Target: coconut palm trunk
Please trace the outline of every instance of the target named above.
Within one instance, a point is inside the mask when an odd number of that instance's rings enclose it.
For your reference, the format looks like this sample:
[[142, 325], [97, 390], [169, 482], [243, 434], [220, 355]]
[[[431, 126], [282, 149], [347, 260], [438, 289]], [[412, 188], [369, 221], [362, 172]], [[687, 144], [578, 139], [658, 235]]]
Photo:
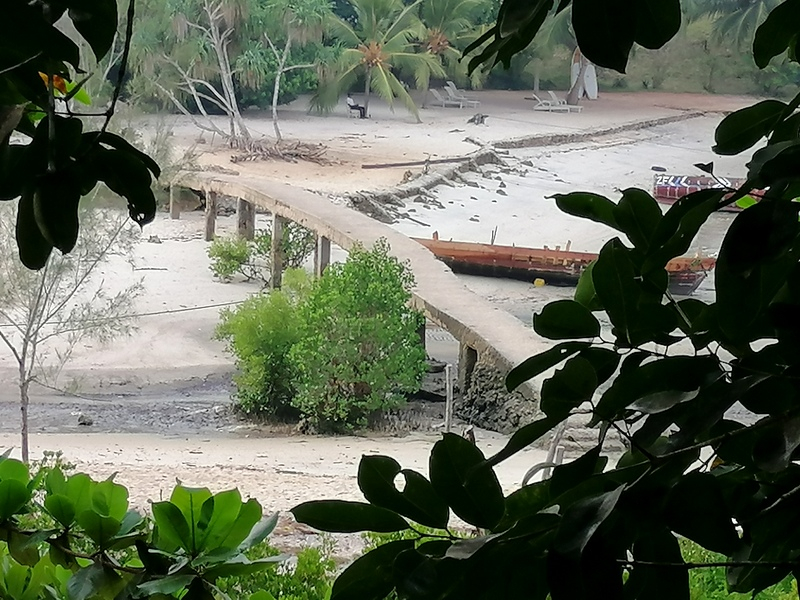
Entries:
[[372, 68], [368, 67], [366, 70], [365, 81], [364, 104], [364, 110], [365, 118], [369, 116], [369, 110], [370, 90], [371, 82]]

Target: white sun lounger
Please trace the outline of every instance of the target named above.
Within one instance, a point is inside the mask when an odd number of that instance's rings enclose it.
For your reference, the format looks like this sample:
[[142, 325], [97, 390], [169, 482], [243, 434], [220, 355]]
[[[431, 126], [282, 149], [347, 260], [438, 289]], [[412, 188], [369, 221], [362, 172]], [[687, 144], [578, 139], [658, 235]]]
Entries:
[[535, 93], [525, 99], [533, 100], [536, 104], [533, 109], [535, 111], [558, 112], [569, 112], [569, 107], [566, 105], [555, 104], [549, 100], [541, 100]]
[[455, 107], [464, 108], [464, 103], [459, 100], [454, 100], [449, 98], [445, 98], [435, 89], [431, 88], [430, 91], [433, 96], [435, 101], [434, 103], [444, 107], [450, 106]]
[[583, 106], [577, 105], [568, 105], [565, 99], [560, 98], [552, 91], [547, 91], [550, 97], [553, 104], [557, 106], [566, 106], [570, 112], [580, 112], [583, 110]]
[[466, 106], [470, 108], [476, 108], [480, 106], [480, 101], [472, 99], [464, 95], [456, 87], [449, 85], [453, 82], [449, 82], [443, 89], [451, 100], [461, 102], [463, 106]]

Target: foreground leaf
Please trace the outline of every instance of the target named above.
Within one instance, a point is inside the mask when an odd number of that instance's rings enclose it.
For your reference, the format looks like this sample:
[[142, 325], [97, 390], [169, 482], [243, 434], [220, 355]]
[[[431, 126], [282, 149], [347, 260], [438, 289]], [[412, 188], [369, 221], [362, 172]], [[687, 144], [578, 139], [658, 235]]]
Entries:
[[404, 519], [394, 512], [371, 504], [337, 500], [308, 501], [295, 507], [291, 511], [297, 521], [311, 526], [322, 531], [348, 533], [367, 531], [387, 533], [391, 532], [402, 531], [408, 528], [408, 524]]
[[452, 508], [453, 512], [468, 523], [477, 527], [490, 529], [497, 525], [504, 513], [504, 499], [501, 486], [492, 468], [475, 468], [486, 463], [482, 452], [473, 444], [464, 438], [454, 434], [444, 434], [443, 439], [435, 444], [430, 457], [430, 472], [431, 482], [438, 495]]

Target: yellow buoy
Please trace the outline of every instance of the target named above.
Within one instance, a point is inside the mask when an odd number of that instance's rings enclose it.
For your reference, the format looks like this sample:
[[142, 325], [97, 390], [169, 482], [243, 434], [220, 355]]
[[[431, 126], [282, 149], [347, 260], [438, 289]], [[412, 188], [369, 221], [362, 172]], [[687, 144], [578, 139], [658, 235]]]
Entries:
[[546, 285], [546, 283], [544, 279], [540, 278], [536, 278], [533, 283], [535, 287], [542, 287]]

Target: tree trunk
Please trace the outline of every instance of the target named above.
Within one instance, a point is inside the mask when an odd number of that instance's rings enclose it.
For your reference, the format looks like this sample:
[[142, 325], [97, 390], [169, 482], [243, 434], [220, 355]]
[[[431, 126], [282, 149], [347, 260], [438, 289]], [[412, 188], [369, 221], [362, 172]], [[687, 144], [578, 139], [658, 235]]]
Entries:
[[280, 86], [281, 80], [289, 54], [291, 45], [291, 36], [288, 35], [285, 47], [276, 72], [272, 100], [272, 121], [277, 143], [282, 142], [282, 137], [278, 123], [278, 115], [277, 110]]
[[251, 137], [241, 115], [235, 93], [235, 87], [233, 81], [233, 72], [227, 50], [232, 29], [220, 30], [220, 23], [221, 19], [220, 10], [221, 3], [214, 3], [206, 2], [205, 8], [209, 21], [209, 30], [220, 71], [220, 79], [227, 104], [230, 108], [229, 116], [232, 132], [232, 142], [234, 146], [240, 147], [249, 145]]
[[577, 79], [567, 95], [566, 102], [569, 105], [577, 105], [584, 93], [585, 88], [584, 83], [585, 75], [589, 65], [589, 61], [581, 54], [580, 61], [580, 68]]
[[534, 92], [535, 94], [539, 94], [540, 90], [540, 77], [539, 68], [535, 66], [534, 77]]
[[366, 72], [365, 81], [365, 85], [364, 108], [365, 118], [369, 116], [369, 102], [370, 96], [371, 74], [371, 68], [368, 67]]
[[20, 365], [20, 377], [19, 381], [20, 399], [21, 421], [21, 446], [22, 462], [29, 463], [29, 446], [28, 423], [28, 415], [29, 397], [28, 392], [30, 383], [26, 375], [24, 367]]

